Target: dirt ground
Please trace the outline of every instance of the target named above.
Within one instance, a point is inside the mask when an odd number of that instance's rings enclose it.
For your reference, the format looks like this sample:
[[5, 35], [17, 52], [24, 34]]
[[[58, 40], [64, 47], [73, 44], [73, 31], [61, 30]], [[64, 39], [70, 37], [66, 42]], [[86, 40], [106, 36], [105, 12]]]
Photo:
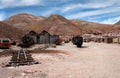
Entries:
[[[32, 57], [37, 61], [41, 63], [42, 64], [39, 64], [28, 66], [13, 67], [3, 68], [4, 67], [0, 66], [0, 78], [120, 78], [120, 45], [118, 44], [114, 44], [96, 43], [91, 42], [89, 43], [84, 43], [82, 48], [78, 48], [74, 45], [71, 43], [64, 44], [60, 46], [57, 46], [57, 48], [49, 48], [46, 50], [54, 50], [66, 52], [69, 54], [58, 53], [47, 53], [33, 54]], [[1, 63], [5, 62], [2, 60], [6, 60], [5, 61], [10, 59], [10, 57], [1, 57], [0, 59], [0, 63]]]

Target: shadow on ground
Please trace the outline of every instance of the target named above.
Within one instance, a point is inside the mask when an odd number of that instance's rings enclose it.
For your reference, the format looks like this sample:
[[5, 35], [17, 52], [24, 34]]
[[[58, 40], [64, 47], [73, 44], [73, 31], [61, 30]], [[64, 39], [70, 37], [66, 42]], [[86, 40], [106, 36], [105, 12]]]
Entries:
[[83, 47], [79, 47], [82, 48], [88, 48], [88, 46], [81, 46]]

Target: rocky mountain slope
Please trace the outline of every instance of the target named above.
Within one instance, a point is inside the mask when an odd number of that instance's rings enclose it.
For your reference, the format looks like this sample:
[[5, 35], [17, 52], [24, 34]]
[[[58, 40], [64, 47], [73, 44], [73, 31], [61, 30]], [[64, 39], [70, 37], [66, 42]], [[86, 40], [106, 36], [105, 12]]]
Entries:
[[35, 16], [31, 14], [23, 13], [19, 14], [17, 14], [12, 16], [6, 20], [4, 22], [12, 26], [19, 28], [21, 28], [27, 25], [34, 23], [38, 21], [43, 20], [46, 18], [42, 16]]
[[84, 34], [85, 33], [106, 33], [110, 32], [111, 29], [113, 25], [107, 24], [102, 24], [91, 22], [79, 20], [71, 20], [71, 22], [78, 26], [80, 26]]
[[39, 33], [40, 32], [43, 30], [47, 30], [48, 32], [52, 34], [63, 35], [79, 35], [83, 33], [83, 34], [86, 33], [104, 33], [115, 32], [119, 32], [120, 30], [120, 21], [113, 25], [106, 24], [102, 24], [91, 22], [79, 20], [69, 20], [65, 18], [62, 16], [56, 14], [52, 15], [47, 18], [42, 16], [35, 16], [31, 14], [24, 13], [18, 14], [12, 16], [8, 19], [3, 22], [6, 23], [10, 25], [28, 32], [29, 31], [33, 30]]
[[23, 35], [24, 33], [24, 32], [20, 30], [9, 25], [2, 22], [0, 22], [0, 38], [6, 38], [6, 37], [11, 39], [15, 41], [19, 41]]
[[115, 25], [120, 25], [120, 21], [119, 20], [116, 24], [115, 22]]
[[34, 23], [25, 27], [24, 29], [30, 31], [31, 30], [35, 30], [37, 32], [41, 32], [43, 30], [47, 30], [49, 33], [59, 35], [80, 35], [81, 34], [81, 30], [79, 26], [77, 26], [65, 18], [59, 15], [55, 14], [56, 15], [51, 15], [51, 16], [42, 21], [40, 21], [36, 23]]

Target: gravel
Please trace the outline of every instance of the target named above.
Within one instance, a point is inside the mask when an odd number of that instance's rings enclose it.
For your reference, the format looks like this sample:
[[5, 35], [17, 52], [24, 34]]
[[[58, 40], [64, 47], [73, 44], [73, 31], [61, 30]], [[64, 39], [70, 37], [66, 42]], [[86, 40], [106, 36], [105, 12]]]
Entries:
[[[82, 48], [78, 48], [74, 45], [72, 43], [68, 43], [60, 46], [57, 46], [57, 48], [49, 48], [46, 50], [53, 50], [69, 52], [67, 53], [71, 55], [68, 55], [60, 53], [47, 53], [33, 54], [32, 57], [37, 61], [42, 63], [40, 64], [33, 65], [27, 66], [22, 66], [14, 68], [15, 67], [4, 68], [0, 67], [0, 78], [120, 78], [120, 45], [116, 44], [95, 43], [92, 42], [88, 43], [84, 43]], [[5, 58], [6, 57], [1, 57], [0, 60], [1, 61], [6, 59], [7, 60], [9, 60], [9, 57]]]

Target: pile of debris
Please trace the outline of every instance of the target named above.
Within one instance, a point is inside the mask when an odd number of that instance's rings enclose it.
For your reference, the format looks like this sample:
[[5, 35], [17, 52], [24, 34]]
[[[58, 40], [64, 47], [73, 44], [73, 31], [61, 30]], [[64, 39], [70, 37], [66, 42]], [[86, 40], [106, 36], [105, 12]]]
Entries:
[[9, 62], [10, 63], [5, 66], [8, 67], [13, 66], [14, 67], [19, 66], [28, 65], [39, 64], [39, 63], [34, 61], [34, 60], [31, 56], [31, 55], [28, 50], [24, 49], [22, 49], [18, 51], [14, 51], [13, 54], [11, 61]]

